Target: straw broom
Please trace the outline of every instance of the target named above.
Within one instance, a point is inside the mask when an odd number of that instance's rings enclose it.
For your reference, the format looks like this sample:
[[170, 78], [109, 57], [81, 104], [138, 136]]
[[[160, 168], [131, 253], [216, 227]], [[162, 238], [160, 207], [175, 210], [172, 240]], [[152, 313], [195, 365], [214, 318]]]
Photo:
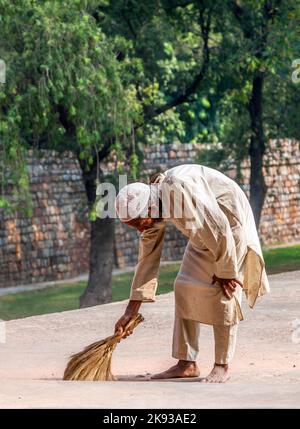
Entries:
[[93, 343], [88, 346], [82, 351], [71, 356], [64, 373], [63, 380], [94, 381], [109, 381], [116, 380], [111, 371], [111, 367], [112, 355], [114, 350], [126, 332], [126, 331], [135, 329], [138, 324], [144, 320], [143, 316], [141, 314], [137, 314], [128, 322], [124, 329], [124, 331], [122, 335], [115, 334], [104, 339]]

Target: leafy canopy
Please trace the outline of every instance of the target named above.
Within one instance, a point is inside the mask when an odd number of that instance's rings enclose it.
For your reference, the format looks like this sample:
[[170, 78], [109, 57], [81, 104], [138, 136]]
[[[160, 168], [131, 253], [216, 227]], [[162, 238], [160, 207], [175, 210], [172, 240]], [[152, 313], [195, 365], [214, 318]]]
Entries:
[[[87, 165], [92, 164], [94, 154], [100, 150], [107, 141], [113, 140], [116, 147], [127, 143], [123, 136], [130, 134], [139, 111], [136, 100], [135, 87], [131, 84], [123, 86], [120, 77], [120, 64], [117, 60], [111, 42], [88, 11], [92, 2], [80, 0], [48, 1], [26, 0], [19, 2], [0, 0], [0, 24], [1, 28], [0, 57], [5, 61], [7, 69], [6, 84], [0, 85], [0, 141], [2, 180], [2, 195], [0, 199], [0, 206], [8, 206], [8, 201], [5, 197], [5, 187], [10, 184], [14, 184], [15, 201], [29, 199], [29, 194], [25, 155], [28, 148], [36, 149], [51, 148], [58, 150], [73, 150]], [[10, 167], [4, 176], [6, 165]]]

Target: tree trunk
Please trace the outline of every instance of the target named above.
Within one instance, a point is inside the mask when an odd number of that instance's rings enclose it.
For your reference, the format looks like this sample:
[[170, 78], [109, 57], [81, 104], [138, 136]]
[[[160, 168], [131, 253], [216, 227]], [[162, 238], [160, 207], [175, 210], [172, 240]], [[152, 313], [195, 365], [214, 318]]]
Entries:
[[97, 218], [96, 220], [91, 222], [90, 261], [88, 285], [84, 292], [80, 298], [80, 307], [86, 307], [111, 302], [112, 298], [112, 289], [111, 289], [113, 265], [114, 259], [113, 254], [114, 232], [115, 220], [110, 218], [102, 219]]
[[267, 190], [267, 188], [263, 174], [263, 158], [265, 151], [265, 141], [263, 127], [262, 109], [263, 101], [263, 86], [264, 78], [262, 73], [258, 73], [253, 80], [252, 95], [249, 104], [249, 111], [251, 122], [251, 138], [249, 152], [251, 164], [250, 183], [250, 202], [254, 215], [257, 228], [259, 226], [261, 214]]
[[[89, 275], [87, 287], [80, 298], [80, 307], [86, 307], [111, 302], [112, 296], [112, 291], [111, 287], [114, 258], [113, 250], [114, 240], [115, 220], [108, 218], [102, 219], [98, 218], [95, 221], [91, 221], [90, 256]], [[96, 188], [97, 166], [96, 162], [90, 170], [86, 171], [85, 165], [83, 161], [79, 160], [81, 165], [86, 192], [89, 207], [91, 208], [95, 201], [96, 195]]]

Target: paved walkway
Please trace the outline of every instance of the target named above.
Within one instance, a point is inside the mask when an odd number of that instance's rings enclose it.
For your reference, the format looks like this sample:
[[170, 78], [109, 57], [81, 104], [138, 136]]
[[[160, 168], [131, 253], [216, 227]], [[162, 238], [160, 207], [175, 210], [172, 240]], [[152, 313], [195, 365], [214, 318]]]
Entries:
[[[170, 357], [174, 306], [172, 293], [159, 296], [156, 303], [142, 305], [142, 312], [146, 320], [136, 330], [133, 336], [120, 343], [113, 356], [113, 371], [121, 380], [113, 382], [63, 382], [61, 378], [68, 356], [91, 342], [109, 335], [113, 330], [114, 324], [125, 308], [125, 301], [96, 307], [10, 321], [6, 323], [7, 339], [6, 344], [0, 344], [0, 408], [9, 407], [93, 407], [110, 408], [149, 407], [188, 408], [295, 407], [300, 408], [300, 271], [270, 276], [272, 293], [258, 300], [255, 310], [248, 309], [244, 303], [245, 320], [240, 324], [238, 345], [231, 378], [226, 385], [207, 385], [196, 380], [150, 381], [136, 381], [135, 376], [164, 370], [175, 361]], [[199, 361], [203, 377], [209, 372], [213, 361], [212, 329], [205, 325], [202, 330], [201, 351]]]

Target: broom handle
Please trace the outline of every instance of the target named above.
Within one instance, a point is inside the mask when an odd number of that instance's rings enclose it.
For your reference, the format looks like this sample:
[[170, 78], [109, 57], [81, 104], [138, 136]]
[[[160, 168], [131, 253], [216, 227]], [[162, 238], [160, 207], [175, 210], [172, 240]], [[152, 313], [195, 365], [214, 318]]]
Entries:
[[129, 328], [135, 329], [135, 328], [140, 322], [144, 321], [144, 320], [143, 316], [139, 313], [138, 313], [134, 316], [133, 316], [125, 326], [123, 333], [121, 337], [122, 338], [123, 336]]

